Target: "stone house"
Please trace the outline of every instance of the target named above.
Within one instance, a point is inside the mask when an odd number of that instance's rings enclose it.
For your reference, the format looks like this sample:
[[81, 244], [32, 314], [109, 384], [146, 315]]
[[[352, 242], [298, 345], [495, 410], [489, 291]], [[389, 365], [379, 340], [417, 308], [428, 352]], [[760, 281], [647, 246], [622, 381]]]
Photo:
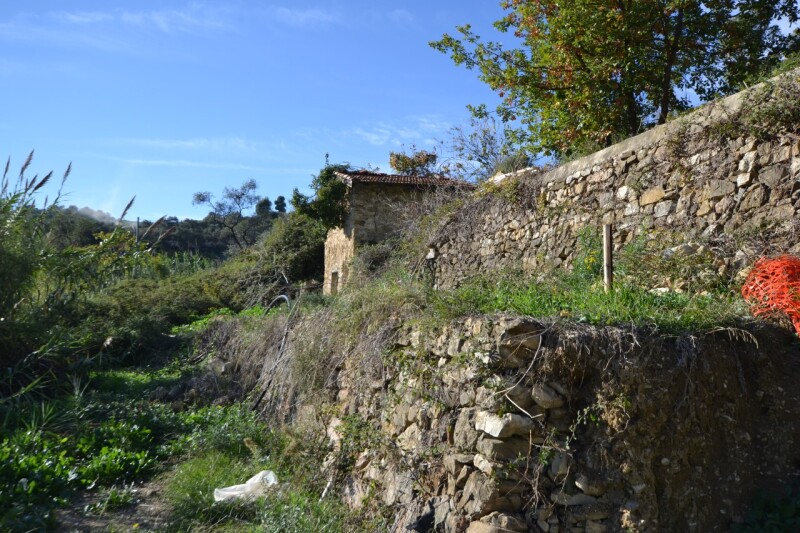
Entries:
[[325, 244], [325, 268], [323, 294], [336, 294], [347, 282], [350, 264], [359, 246], [378, 243], [396, 234], [402, 230], [405, 221], [414, 216], [414, 210], [408, 208], [412, 205], [418, 206], [424, 196], [443, 186], [465, 186], [465, 183], [438, 176], [414, 176], [377, 173], [365, 170], [358, 171], [337, 172], [336, 177], [346, 183], [348, 211], [344, 227], [329, 230]]

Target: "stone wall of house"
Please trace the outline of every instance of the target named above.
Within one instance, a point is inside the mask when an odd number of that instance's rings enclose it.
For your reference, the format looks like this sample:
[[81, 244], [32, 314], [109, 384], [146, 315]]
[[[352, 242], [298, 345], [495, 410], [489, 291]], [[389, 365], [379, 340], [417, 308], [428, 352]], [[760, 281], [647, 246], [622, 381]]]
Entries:
[[354, 236], [357, 245], [377, 243], [402, 231], [404, 222], [413, 210], [413, 205], [417, 203], [427, 189], [406, 185], [366, 183], [354, 182], [353, 189], [351, 212], [353, 220]]
[[[772, 250], [800, 253], [797, 228], [800, 202], [800, 123], [772, 131], [767, 135], [755, 127], [748, 131], [741, 128], [742, 119], [751, 109], [761, 104], [758, 91], [738, 94], [702, 108], [689, 115], [591, 155], [563, 165], [548, 172], [522, 171], [514, 175], [500, 176], [484, 187], [442, 227], [431, 243], [437, 254], [432, 266], [438, 287], [449, 288], [476, 274], [505, 269], [521, 269], [531, 272], [570, 264], [575, 257], [581, 231], [600, 232], [603, 224], [613, 224], [616, 250], [636, 237], [668, 232], [680, 234], [683, 241], [703, 241], [723, 237], [733, 240], [770, 229]], [[732, 250], [723, 259], [726, 268], [741, 268], [757, 250]], [[738, 122], [738, 130], [729, 126]]]
[[328, 231], [325, 243], [324, 257], [325, 265], [323, 289], [324, 294], [336, 294], [346, 282], [348, 277], [350, 264], [355, 252], [355, 247], [353, 239], [347, 234], [345, 229], [339, 228], [334, 228]]
[[[778, 495], [797, 478], [800, 430], [794, 407], [798, 401], [796, 351], [789, 331], [776, 328], [733, 335], [723, 330], [701, 336], [663, 337], [629, 329], [543, 323], [522, 316], [474, 316], [431, 331], [416, 324], [394, 324], [391, 360], [402, 364], [377, 363], [371, 375], [362, 370], [373, 360], [356, 353], [342, 363], [336, 382], [341, 409], [327, 429], [334, 447], [329, 464], [344, 464], [335, 454], [349, 453], [343, 498], [353, 507], [372, 504], [395, 510], [394, 531], [435, 531], [452, 533], [669, 531], [727, 531], [732, 524], [743, 521], [758, 489]], [[372, 430], [354, 433], [354, 419]]]
[[344, 228], [336, 228], [329, 231], [325, 245], [325, 274], [323, 289], [324, 294], [332, 294], [333, 277], [338, 277], [338, 288], [343, 287], [346, 282], [350, 265], [358, 246], [377, 243], [402, 232], [409, 218], [415, 216], [421, 198], [429, 189], [405, 185], [368, 183], [363, 183], [356, 181], [350, 190], [348, 199], [350, 211]]

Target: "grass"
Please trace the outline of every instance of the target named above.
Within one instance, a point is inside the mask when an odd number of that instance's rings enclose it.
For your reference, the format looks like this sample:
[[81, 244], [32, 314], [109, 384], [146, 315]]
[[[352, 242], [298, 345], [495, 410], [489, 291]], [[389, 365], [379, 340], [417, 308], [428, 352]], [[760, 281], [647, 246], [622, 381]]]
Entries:
[[[300, 437], [292, 437], [281, 428], [270, 427], [241, 402], [226, 406], [168, 402], [149, 399], [154, 390], [175, 388], [201, 375], [203, 370], [185, 349], [179, 349], [161, 366], [114, 366], [90, 372], [87, 382], [76, 382], [51, 398], [28, 402], [18, 416], [19, 423], [0, 439], [0, 522], [6, 531], [50, 530], [56, 527], [54, 510], [68, 504], [71, 497], [82, 491], [100, 491], [98, 502], [84, 509], [85, 513], [99, 515], [130, 504], [134, 499], [131, 487], [156, 475], [163, 476], [172, 514], [169, 530], [218, 529], [272, 531], [274, 524], [290, 520], [296, 531], [342, 531], [345, 514], [338, 501], [317, 501], [325, 482], [318, 469], [324, 451]], [[243, 482], [261, 469], [274, 469], [282, 483], [280, 492], [270, 496], [273, 502], [214, 504], [213, 489]], [[208, 326], [211, 315], [200, 318], [186, 334], [200, 331]], [[253, 320], [262, 320], [263, 308], [238, 314]]]
[[617, 284], [613, 292], [606, 293], [601, 282], [595, 278], [578, 275], [566, 275], [545, 281], [476, 278], [454, 290], [432, 295], [432, 306], [438, 316], [449, 319], [472, 314], [498, 312], [509, 312], [538, 317], [557, 317], [598, 325], [653, 325], [663, 332], [699, 331], [739, 322], [748, 313], [744, 302], [732, 293], [700, 294], [671, 292], [657, 293], [625, 282]]
[[261, 466], [216, 450], [212, 450], [189, 459], [181, 464], [169, 475], [165, 490], [166, 497], [176, 515], [176, 526], [181, 529], [193, 525], [205, 523], [216, 523], [227, 520], [238, 520], [253, 521], [256, 517], [256, 506], [243, 503], [214, 502], [214, 489], [242, 483], [256, 472], [262, 470]]

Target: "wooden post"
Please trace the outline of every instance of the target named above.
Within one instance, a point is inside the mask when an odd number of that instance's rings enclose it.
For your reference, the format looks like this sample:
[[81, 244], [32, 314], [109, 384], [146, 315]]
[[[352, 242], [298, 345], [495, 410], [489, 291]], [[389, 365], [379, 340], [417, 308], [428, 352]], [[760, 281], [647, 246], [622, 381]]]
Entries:
[[603, 262], [604, 284], [605, 292], [609, 292], [613, 291], [613, 249], [612, 224], [605, 224], [603, 228]]

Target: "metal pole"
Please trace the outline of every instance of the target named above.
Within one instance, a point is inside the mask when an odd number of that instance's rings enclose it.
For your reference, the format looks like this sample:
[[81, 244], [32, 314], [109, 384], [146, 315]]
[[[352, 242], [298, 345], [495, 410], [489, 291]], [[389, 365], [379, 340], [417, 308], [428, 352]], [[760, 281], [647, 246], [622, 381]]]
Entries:
[[604, 284], [605, 292], [609, 292], [613, 291], [613, 249], [612, 224], [605, 224], [603, 228], [603, 262]]

